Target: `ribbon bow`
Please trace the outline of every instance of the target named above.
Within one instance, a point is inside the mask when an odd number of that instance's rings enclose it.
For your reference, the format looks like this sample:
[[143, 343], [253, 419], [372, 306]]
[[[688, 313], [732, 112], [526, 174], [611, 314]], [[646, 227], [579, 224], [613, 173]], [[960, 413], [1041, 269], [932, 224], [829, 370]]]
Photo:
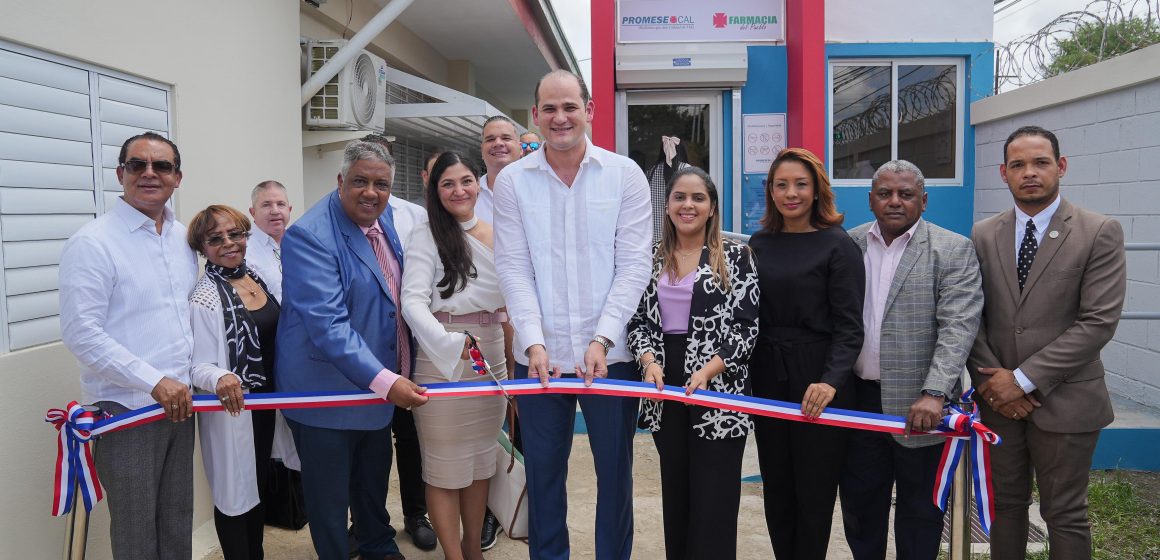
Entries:
[[969, 450], [977, 513], [980, 525], [985, 534], [990, 535], [990, 529], [994, 514], [993, 490], [990, 463], [990, 446], [1002, 443], [1000, 436], [980, 422], [977, 408], [971, 406], [971, 412], [966, 412], [962, 405], [971, 405], [974, 389], [970, 388], [962, 394], [961, 404], [956, 403], [949, 406], [949, 412], [942, 420], [940, 427], [965, 435], [948, 438], [941, 457], [933, 497], [935, 505], [945, 512], [955, 472], [965, 449], [969, 444]]
[[672, 166], [672, 162], [676, 155], [676, 146], [680, 144], [681, 140], [678, 137], [662, 136], [661, 140], [662, 142], [662, 150], [666, 159], [666, 164], [670, 167]]
[[93, 436], [92, 431], [98, 418], [96, 414], [86, 410], [74, 400], [67, 405], [67, 410], [51, 409], [47, 412], [45, 421], [52, 424], [58, 431], [58, 453], [55, 467], [54, 484], [53, 516], [63, 516], [71, 510], [74, 500], [74, 488], [79, 488], [86, 510], [91, 511], [92, 507], [104, 497], [89, 444]]

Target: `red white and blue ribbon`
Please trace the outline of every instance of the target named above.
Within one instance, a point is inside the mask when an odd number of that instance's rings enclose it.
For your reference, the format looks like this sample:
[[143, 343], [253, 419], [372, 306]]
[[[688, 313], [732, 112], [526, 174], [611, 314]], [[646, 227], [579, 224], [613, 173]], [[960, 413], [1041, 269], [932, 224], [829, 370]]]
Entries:
[[[942, 511], [946, 510], [955, 472], [964, 453], [969, 453], [971, 464], [977, 514], [981, 527], [985, 534], [989, 535], [994, 513], [993, 490], [990, 463], [990, 446], [1002, 443], [1000, 436], [980, 422], [977, 408], [972, 407], [971, 413], [965, 412], [960, 404], [952, 404], [949, 408], [950, 414], [944, 417], [942, 424], [955, 432], [969, 434], [965, 436], [952, 436], [945, 445], [939, 466], [934, 489], [934, 502]], [[963, 405], [971, 405], [974, 388], [965, 391], [961, 398]]]
[[[425, 395], [431, 398], [482, 396], [526, 396], [550, 394], [578, 394], [660, 399], [775, 418], [901, 435], [906, 433], [904, 417], [840, 409], [828, 408], [816, 419], [810, 419], [801, 414], [801, 404], [704, 390], [686, 396], [684, 387], [667, 386], [659, 392], [652, 383], [597, 378], [587, 387], [582, 379], [566, 377], [551, 380], [548, 387], [542, 387], [538, 379], [427, 384]], [[384, 400], [372, 392], [247, 393], [244, 405], [251, 410], [298, 408], [314, 408], [384, 404]], [[968, 439], [982, 447], [983, 458], [987, 458], [985, 445], [993, 442], [975, 435], [990, 432], [975, 419], [959, 411], [944, 418], [941, 425], [930, 433], [949, 437], [947, 449], [957, 448]], [[87, 438], [163, 419], [167, 416], [159, 404], [155, 404], [97, 421], [83, 419]], [[60, 448], [58, 479], [75, 480], [76, 473], [69, 470], [82, 462], [73, 458], [89, 456], [88, 439], [78, 439], [75, 446]], [[215, 412], [225, 410], [215, 394], [193, 396], [193, 412]], [[99, 484], [81, 487], [87, 509], [101, 499]], [[985, 503], [990, 503], [989, 470], [986, 470], [986, 498], [976, 481], [976, 492]], [[95, 482], [97, 476], [89, 462], [87, 475]], [[959, 420], [960, 415], [970, 421]]]
[[53, 516], [61, 516], [67, 514], [71, 509], [75, 499], [74, 489], [79, 489], [87, 511], [103, 498], [102, 492], [89, 442], [93, 436], [91, 430], [97, 419], [95, 414], [87, 410], [76, 402], [72, 400], [65, 409], [51, 409], [47, 412], [45, 421], [52, 424], [58, 432], [57, 446], [58, 450], [54, 481]]

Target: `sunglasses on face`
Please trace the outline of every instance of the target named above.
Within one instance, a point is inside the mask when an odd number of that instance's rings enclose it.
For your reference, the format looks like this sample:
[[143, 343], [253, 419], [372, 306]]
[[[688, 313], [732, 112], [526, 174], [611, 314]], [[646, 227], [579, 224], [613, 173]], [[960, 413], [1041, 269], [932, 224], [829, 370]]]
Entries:
[[151, 164], [154, 173], [161, 175], [167, 175], [173, 173], [176, 168], [173, 162], [162, 160], [153, 161], [151, 162], [134, 158], [122, 163], [121, 167], [131, 173], [136, 174], [143, 173]]
[[527, 150], [529, 149], [533, 150], [537, 150], [540, 146], [540, 142], [521, 142], [522, 149]]
[[217, 247], [223, 245], [228, 237], [229, 242], [240, 243], [248, 239], [251, 235], [251, 233], [246, 231], [233, 231], [228, 233], [226, 237], [216, 236], [207, 237], [205, 241], [206, 246]]

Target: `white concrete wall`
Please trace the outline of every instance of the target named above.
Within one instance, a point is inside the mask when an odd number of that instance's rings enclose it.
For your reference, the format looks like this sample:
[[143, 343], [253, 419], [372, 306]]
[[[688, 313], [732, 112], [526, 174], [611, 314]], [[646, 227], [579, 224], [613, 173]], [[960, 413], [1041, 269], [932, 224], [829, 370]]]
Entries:
[[[972, 110], [976, 136], [976, 220], [1012, 208], [1011, 196], [999, 174], [1003, 143], [1010, 132], [1023, 125], [1040, 125], [1055, 132], [1069, 164], [1061, 189], [1063, 196], [1077, 205], [1114, 217], [1122, 223], [1127, 242], [1160, 242], [1160, 132], [1160, 45], [974, 103]], [[1105, 349], [1102, 356], [1107, 368], [1107, 381], [1112, 390], [1133, 400], [1155, 407], [1160, 404], [1160, 321], [1121, 321], [1115, 338]], [[1127, 311], [1160, 311], [1160, 252], [1127, 252], [1128, 272]]]
[[871, 42], [990, 42], [993, 35], [993, 0], [827, 0], [825, 8], [826, 16], [826, 41], [848, 43]]
[[[110, 2], [59, 0], [51, 2], [3, 2], [0, 8], [0, 39], [171, 85], [173, 91], [172, 134], [182, 153], [185, 178], [175, 198], [180, 220], [186, 221], [199, 209], [216, 202], [247, 208], [249, 189], [261, 179], [276, 178], [287, 186], [293, 205], [303, 207], [299, 88], [299, 3], [282, 0], [249, 0], [243, 3], [224, 0], [117, 0]], [[0, 517], [0, 559], [60, 557], [64, 523], [50, 517], [54, 431], [42, 421], [45, 411], [79, 397], [76, 362], [60, 343], [0, 356], [0, 379], [5, 391], [0, 419], [8, 427], [0, 435], [0, 502], [5, 506]], [[95, 510], [88, 559], [109, 559], [107, 513], [104, 503]], [[202, 526], [212, 518], [212, 509], [202, 474], [198, 474], [195, 526]]]

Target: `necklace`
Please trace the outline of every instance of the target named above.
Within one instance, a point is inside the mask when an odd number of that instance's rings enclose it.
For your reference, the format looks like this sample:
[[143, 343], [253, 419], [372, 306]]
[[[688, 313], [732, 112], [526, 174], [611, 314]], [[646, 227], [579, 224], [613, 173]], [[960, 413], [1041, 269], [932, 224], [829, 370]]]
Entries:
[[685, 258], [690, 256], [696, 253], [699, 255], [700, 249], [694, 249], [687, 251], [681, 251], [674, 248], [674, 252], [680, 257]]
[[241, 285], [245, 283], [244, 279], [235, 282], [230, 282], [235, 288], [239, 288], [248, 291], [251, 297], [256, 297], [257, 293], [257, 287], [255, 284], [253, 287]]

